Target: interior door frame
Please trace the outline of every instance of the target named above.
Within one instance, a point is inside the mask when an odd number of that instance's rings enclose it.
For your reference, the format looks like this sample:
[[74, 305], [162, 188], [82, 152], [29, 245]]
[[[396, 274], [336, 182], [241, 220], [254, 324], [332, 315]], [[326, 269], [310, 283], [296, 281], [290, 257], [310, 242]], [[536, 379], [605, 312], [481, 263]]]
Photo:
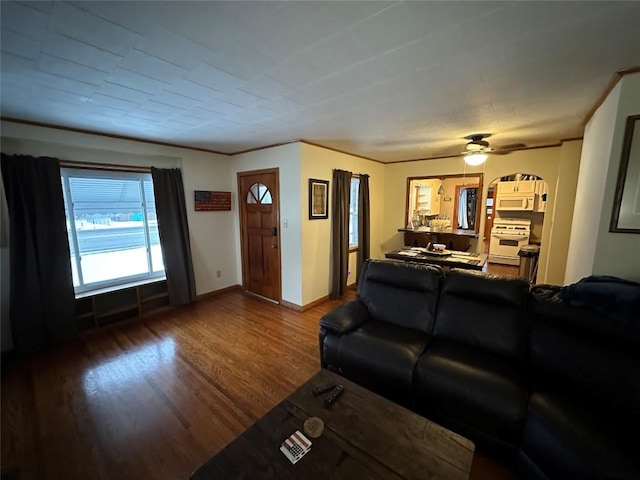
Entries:
[[[462, 185], [456, 185], [455, 188], [454, 206], [452, 220], [452, 229], [454, 224], [458, 229], [457, 224], [458, 212], [459, 208], [458, 201], [461, 188], [477, 188], [477, 193], [481, 193], [481, 184], [464, 184]], [[476, 205], [476, 217], [478, 224], [480, 220], [478, 213], [478, 205]], [[474, 224], [474, 230], [479, 234], [479, 229]]]
[[[411, 181], [418, 180], [425, 180], [436, 179], [445, 180], [451, 178], [456, 178], [469, 179], [474, 179], [478, 177], [479, 192], [481, 192], [480, 199], [484, 197], [483, 187], [484, 181], [484, 172], [474, 173], [470, 172], [468, 174], [464, 172], [460, 174], [434, 175], [407, 177], [407, 183], [405, 199], [405, 226], [408, 222], [409, 218], [409, 209], [410, 203], [409, 198]], [[476, 219], [477, 217], [475, 233], [479, 235], [480, 217], [482, 210], [479, 205], [476, 210]]]
[[279, 167], [274, 168], [237, 172], [237, 183], [239, 224], [241, 251], [242, 281], [242, 289], [247, 292], [246, 280], [248, 277], [248, 261], [245, 244], [247, 240], [244, 226], [246, 213], [243, 200], [241, 197], [241, 181], [242, 177], [262, 174], [275, 174], [276, 203], [275, 201], [277, 230], [276, 240], [278, 253], [277, 256], [278, 272], [277, 287], [277, 302], [282, 303], [282, 274], [281, 251], [280, 203], [279, 174]]

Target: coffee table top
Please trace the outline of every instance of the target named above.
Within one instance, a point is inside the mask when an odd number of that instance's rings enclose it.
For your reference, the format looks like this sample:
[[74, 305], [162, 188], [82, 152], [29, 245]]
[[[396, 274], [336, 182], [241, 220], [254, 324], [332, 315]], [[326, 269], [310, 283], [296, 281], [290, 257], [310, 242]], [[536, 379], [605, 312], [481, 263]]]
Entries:
[[[300, 479], [309, 478], [354, 479], [468, 479], [475, 447], [472, 442], [327, 370], [323, 369], [193, 473], [192, 480], [227, 479]], [[320, 417], [326, 424], [321, 438], [313, 439], [311, 451], [293, 466], [279, 450], [281, 442], [296, 430], [303, 431], [303, 423], [310, 416]], [[322, 396], [313, 397], [313, 389], [328, 383], [342, 384], [345, 388], [340, 398], [329, 408], [323, 407]]]

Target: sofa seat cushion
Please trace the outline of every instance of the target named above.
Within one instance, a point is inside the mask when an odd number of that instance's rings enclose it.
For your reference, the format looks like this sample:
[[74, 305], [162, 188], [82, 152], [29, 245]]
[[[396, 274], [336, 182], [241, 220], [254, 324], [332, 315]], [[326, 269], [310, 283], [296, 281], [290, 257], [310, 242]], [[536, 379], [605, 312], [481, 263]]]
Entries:
[[532, 462], [550, 478], [593, 479], [640, 479], [640, 463], [637, 450], [637, 432], [631, 424], [620, 424], [611, 420], [604, 406], [585, 404], [584, 399], [577, 398], [551, 391], [535, 392], [529, 401], [520, 454]]
[[344, 376], [369, 389], [403, 405], [409, 405], [410, 401], [414, 369], [419, 357], [423, 352], [429, 340], [429, 335], [420, 331], [387, 323], [370, 320], [354, 331], [344, 336], [341, 341], [338, 352], [338, 358], [339, 372]]
[[[464, 345], [444, 340], [434, 339], [432, 344], [418, 363], [416, 370], [415, 409], [426, 416], [444, 424], [475, 441], [481, 446], [492, 447], [486, 439], [496, 439], [500, 448], [504, 445], [512, 446], [513, 454], [520, 437], [526, 407], [527, 391], [525, 379], [515, 361]], [[482, 432], [481, 437], [477, 433]]]

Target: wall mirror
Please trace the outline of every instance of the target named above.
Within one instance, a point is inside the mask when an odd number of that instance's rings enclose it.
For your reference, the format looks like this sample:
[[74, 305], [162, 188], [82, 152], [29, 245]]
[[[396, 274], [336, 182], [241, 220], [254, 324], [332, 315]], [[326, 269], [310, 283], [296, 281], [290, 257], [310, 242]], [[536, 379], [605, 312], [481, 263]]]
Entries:
[[455, 174], [449, 175], [414, 177], [407, 178], [406, 208], [405, 221], [407, 228], [419, 229], [423, 228], [448, 229], [454, 230], [459, 229], [470, 230], [478, 232], [480, 223], [483, 174]]

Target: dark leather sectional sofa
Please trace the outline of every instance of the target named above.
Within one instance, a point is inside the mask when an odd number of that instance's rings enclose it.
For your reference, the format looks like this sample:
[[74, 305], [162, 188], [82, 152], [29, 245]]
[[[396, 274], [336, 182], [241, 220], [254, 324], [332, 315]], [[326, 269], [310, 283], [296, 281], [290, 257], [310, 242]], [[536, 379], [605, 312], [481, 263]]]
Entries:
[[322, 365], [474, 441], [479, 450], [515, 462], [522, 477], [534, 479], [640, 479], [640, 432], [640, 317], [635, 327], [618, 323], [592, 311], [546, 300], [543, 296], [530, 292], [527, 281], [453, 270], [445, 276], [439, 267], [370, 260], [364, 265], [357, 291], [357, 298], [338, 307], [320, 319], [320, 351]]

